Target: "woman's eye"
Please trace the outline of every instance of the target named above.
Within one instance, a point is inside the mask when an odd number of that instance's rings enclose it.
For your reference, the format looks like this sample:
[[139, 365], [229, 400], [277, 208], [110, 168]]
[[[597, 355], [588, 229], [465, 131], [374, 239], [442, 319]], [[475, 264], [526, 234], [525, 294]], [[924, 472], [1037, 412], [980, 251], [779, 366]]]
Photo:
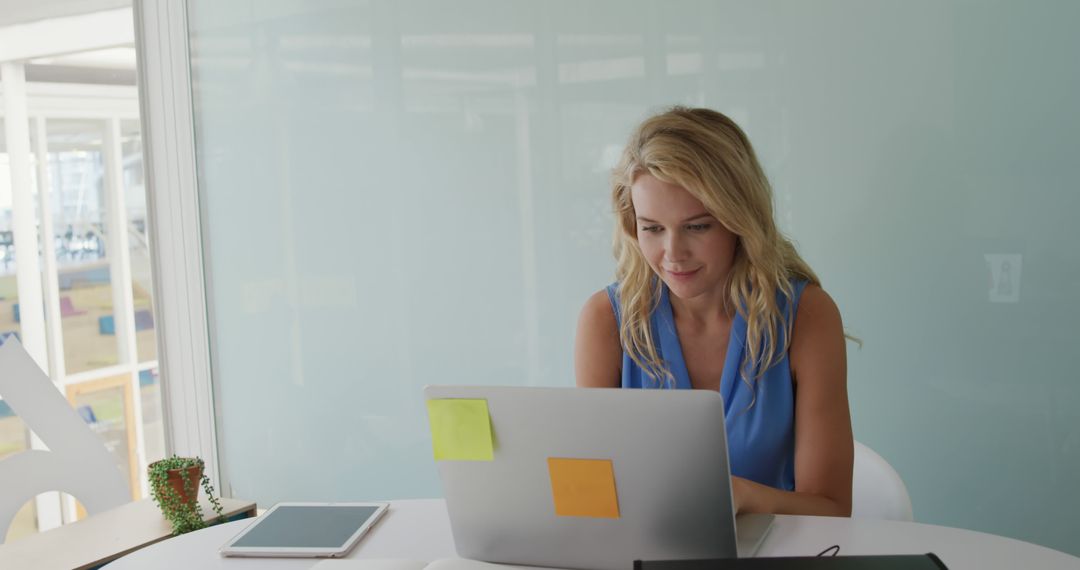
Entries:
[[701, 224], [691, 224], [686, 227], [690, 231], [694, 231], [699, 232], [707, 230], [712, 226], [708, 223], [703, 223]]
[[643, 226], [641, 227], [641, 231], [655, 233], [660, 231], [661, 227], [657, 225], [653, 225], [649, 226]]

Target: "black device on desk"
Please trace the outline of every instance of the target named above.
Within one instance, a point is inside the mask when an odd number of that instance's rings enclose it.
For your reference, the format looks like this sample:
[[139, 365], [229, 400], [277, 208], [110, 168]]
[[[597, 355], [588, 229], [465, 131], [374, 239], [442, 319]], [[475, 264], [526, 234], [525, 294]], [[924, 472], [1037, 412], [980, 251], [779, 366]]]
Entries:
[[698, 560], [634, 561], [634, 570], [948, 570], [944, 563], [933, 553], [918, 555], [888, 555], [793, 557], [751, 558]]

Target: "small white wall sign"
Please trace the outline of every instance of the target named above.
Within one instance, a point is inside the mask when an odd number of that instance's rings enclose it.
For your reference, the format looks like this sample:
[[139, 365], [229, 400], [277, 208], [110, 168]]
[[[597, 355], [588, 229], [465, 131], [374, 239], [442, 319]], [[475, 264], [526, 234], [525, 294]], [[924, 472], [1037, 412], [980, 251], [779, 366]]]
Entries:
[[1019, 301], [1021, 279], [1022, 259], [1022, 254], [984, 254], [989, 274], [988, 301], [996, 303], [1015, 303]]

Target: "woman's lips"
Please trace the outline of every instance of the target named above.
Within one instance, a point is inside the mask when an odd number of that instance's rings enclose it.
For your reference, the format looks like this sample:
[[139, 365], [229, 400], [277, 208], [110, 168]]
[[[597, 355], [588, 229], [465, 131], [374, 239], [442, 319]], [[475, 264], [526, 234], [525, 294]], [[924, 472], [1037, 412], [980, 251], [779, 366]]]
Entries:
[[700, 269], [700, 268], [689, 271], [678, 271], [666, 270], [668, 274], [677, 279], [688, 279], [694, 276]]

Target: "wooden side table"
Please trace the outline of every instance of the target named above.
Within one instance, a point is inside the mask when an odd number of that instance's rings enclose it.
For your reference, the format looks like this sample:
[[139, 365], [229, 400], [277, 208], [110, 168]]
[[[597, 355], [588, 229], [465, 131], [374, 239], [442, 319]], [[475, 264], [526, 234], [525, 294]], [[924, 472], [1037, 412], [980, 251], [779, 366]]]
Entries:
[[[83, 570], [99, 567], [126, 554], [171, 537], [171, 527], [154, 502], [149, 498], [130, 503], [67, 525], [25, 537], [8, 544], [0, 545], [0, 568], [71, 569]], [[227, 521], [257, 516], [255, 502], [223, 498], [219, 500]], [[211, 521], [217, 517], [205, 495], [200, 494], [200, 505], [207, 521]]]

